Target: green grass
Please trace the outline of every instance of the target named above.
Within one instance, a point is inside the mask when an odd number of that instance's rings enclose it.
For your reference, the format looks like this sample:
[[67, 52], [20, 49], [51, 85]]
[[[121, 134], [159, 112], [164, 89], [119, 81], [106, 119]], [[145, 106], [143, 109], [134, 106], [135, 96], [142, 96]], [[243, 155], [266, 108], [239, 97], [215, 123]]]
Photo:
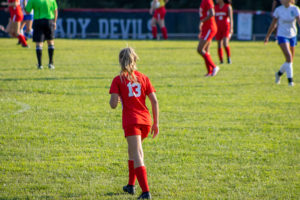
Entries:
[[[30, 49], [23, 49], [15, 45], [16, 39], [0, 39], [0, 196], [0, 200], [39, 199], [134, 199], [138, 196], [125, 195], [121, 190], [123, 185], [127, 184], [127, 144], [121, 126], [121, 107], [111, 111], [108, 103], [110, 97], [108, 93], [112, 79], [119, 73], [118, 58], [119, 50], [127, 45], [133, 46], [141, 59], [138, 63], [139, 70], [148, 76], [156, 89], [160, 107], [160, 134], [157, 139], [147, 139], [143, 145], [151, 193], [155, 199], [299, 199], [300, 193], [300, 67], [299, 47], [297, 47], [294, 65], [295, 88], [288, 87], [285, 75], [281, 85], [274, 85], [274, 74], [279, 68], [284, 60], [279, 48], [273, 41], [266, 46], [261, 42], [231, 42], [233, 65], [222, 65], [218, 76], [211, 78], [204, 78], [205, 70], [203, 59], [196, 53], [197, 41], [117, 41], [95, 40], [56, 40], [55, 60], [57, 65], [55, 71], [37, 71], [34, 43]], [[216, 43], [214, 42], [211, 49], [212, 58], [217, 61]], [[43, 59], [46, 65], [48, 58], [45, 44]], [[138, 188], [138, 194], [142, 191]]]

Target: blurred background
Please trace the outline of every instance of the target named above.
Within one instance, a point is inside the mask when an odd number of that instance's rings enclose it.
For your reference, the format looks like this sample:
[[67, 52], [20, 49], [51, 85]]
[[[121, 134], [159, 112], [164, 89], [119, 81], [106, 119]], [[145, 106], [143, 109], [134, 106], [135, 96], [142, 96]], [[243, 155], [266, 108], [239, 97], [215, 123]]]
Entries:
[[[103, 0], [99, 1], [91, 0], [56, 0], [60, 8], [126, 8], [130, 9], [139, 8], [148, 8], [150, 4], [151, 0]], [[273, 0], [233, 0], [232, 3], [234, 9], [241, 10], [256, 10], [271, 11], [271, 5]], [[178, 8], [198, 8], [202, 0], [191, 0], [193, 1], [185, 0], [170, 0], [166, 8], [180, 9]], [[0, 0], [0, 2], [7, 1], [5, 0]]]

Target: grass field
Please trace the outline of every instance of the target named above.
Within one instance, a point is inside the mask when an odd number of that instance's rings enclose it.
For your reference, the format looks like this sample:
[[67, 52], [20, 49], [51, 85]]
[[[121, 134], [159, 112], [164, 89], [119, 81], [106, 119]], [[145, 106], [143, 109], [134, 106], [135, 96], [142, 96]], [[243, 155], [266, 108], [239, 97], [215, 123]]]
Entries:
[[[15, 39], [0, 39], [0, 200], [39, 199], [136, 199], [138, 195], [132, 196], [122, 193], [122, 186], [127, 184], [127, 144], [121, 126], [121, 105], [115, 111], [109, 108], [109, 88], [113, 77], [119, 73], [118, 58], [119, 50], [127, 45], [134, 47], [140, 58], [138, 64], [139, 70], [147, 75], [156, 89], [160, 107], [160, 134], [155, 140], [148, 138], [143, 145], [151, 192], [154, 199], [300, 199], [300, 50], [297, 46], [294, 67], [295, 87], [288, 87], [285, 75], [280, 86], [274, 84], [274, 74], [285, 60], [274, 41], [265, 46], [260, 42], [231, 42], [233, 65], [222, 65], [218, 76], [211, 78], [204, 78], [205, 70], [203, 59], [196, 53], [197, 41], [116, 41], [94, 40], [56, 40], [55, 63], [56, 71], [37, 70], [34, 44], [28, 49], [17, 48]], [[210, 50], [214, 60], [217, 61], [216, 42]], [[43, 57], [45, 67], [49, 57], [45, 47]], [[137, 193], [141, 192], [139, 186]]]

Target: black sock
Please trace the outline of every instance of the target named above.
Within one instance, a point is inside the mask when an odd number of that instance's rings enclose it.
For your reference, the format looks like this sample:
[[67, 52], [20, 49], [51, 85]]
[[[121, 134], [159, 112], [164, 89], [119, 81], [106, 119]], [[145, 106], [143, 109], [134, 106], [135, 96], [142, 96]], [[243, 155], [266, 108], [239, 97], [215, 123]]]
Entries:
[[53, 60], [54, 50], [54, 45], [49, 45], [48, 48], [49, 62], [49, 64], [53, 64]]
[[293, 82], [293, 78], [288, 78], [288, 82], [290, 83]]
[[277, 74], [279, 75], [277, 76], [282, 76], [284, 74], [279, 70]]
[[36, 53], [38, 62], [38, 66], [42, 66], [42, 47], [36, 47]]

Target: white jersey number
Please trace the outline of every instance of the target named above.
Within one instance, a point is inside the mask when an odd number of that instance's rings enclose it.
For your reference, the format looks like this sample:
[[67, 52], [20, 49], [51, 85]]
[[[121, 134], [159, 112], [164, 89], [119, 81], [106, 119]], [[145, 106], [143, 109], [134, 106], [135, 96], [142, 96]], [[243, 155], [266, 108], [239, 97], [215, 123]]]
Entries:
[[138, 83], [132, 83], [134, 84], [128, 83], [127, 86], [129, 90], [129, 94], [127, 95], [130, 97], [134, 97], [132, 96], [136, 97], [140, 97], [141, 95], [141, 85]]

